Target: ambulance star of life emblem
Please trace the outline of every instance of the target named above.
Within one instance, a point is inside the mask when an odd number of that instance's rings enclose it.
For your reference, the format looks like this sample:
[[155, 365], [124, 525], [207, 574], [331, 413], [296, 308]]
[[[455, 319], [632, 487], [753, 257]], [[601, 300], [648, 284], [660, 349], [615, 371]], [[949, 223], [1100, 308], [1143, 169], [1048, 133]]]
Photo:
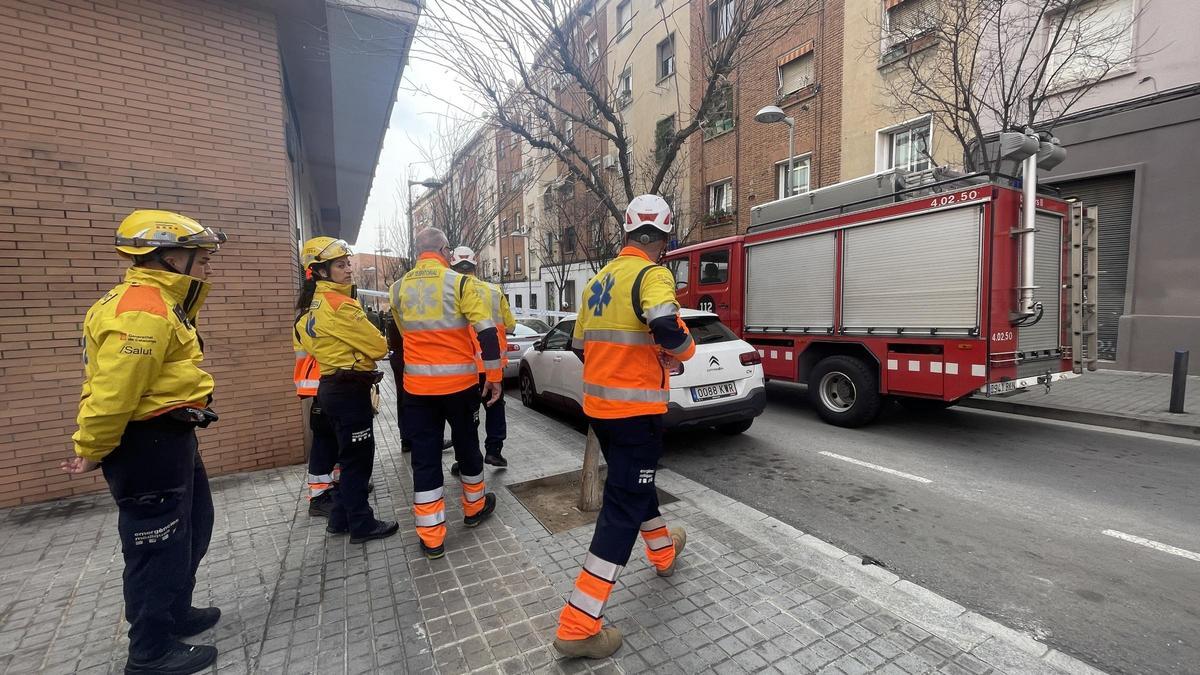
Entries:
[[607, 305], [611, 303], [612, 299], [611, 291], [615, 283], [611, 273], [607, 273], [602, 280], [601, 278], [594, 281], [590, 289], [592, 294], [588, 299], [588, 308], [592, 310], [594, 315], [598, 317], [602, 315]]

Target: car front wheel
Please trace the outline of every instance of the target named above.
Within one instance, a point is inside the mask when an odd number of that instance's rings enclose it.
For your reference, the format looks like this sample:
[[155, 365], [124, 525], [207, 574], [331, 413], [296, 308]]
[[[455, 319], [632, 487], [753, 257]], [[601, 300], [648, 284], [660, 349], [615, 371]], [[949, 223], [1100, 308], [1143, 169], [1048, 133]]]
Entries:
[[519, 374], [519, 382], [522, 404], [528, 408], [535, 408], [538, 403], [538, 398], [532, 374], [528, 369], [522, 369]]

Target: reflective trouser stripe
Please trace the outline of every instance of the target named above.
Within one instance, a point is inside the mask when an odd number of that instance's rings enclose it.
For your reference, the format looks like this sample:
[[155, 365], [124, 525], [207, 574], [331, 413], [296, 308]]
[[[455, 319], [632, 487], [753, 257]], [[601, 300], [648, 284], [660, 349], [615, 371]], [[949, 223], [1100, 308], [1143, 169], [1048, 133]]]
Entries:
[[[604, 608], [611, 594], [615, 580], [622, 567], [597, 558], [589, 553], [588, 559], [576, 580], [574, 589], [560, 615], [557, 637], [568, 640], [585, 639], [600, 632]], [[589, 569], [589, 563], [591, 568], [603, 570], [612, 575], [612, 580], [601, 577]]]
[[586, 556], [583, 568], [594, 576], [610, 583], [615, 583], [620, 574], [623, 569], [623, 566], [605, 560], [590, 552]]
[[[643, 524], [641, 534], [646, 546], [646, 552], [648, 560], [659, 570], [668, 569], [675, 559], [674, 543], [667, 528], [661, 518], [656, 518]], [[646, 529], [646, 526], [653, 523], [657, 525], [651, 529]]]
[[483, 366], [486, 370], [494, 370], [503, 367], [502, 361], [499, 358], [494, 360], [482, 360]]
[[318, 475], [308, 474], [307, 482], [310, 493], [310, 499], [319, 496], [333, 487], [334, 480], [332, 474]]
[[471, 516], [478, 514], [484, 508], [485, 485], [482, 473], [474, 476], [461, 476], [462, 486], [463, 491], [462, 496], [462, 503], [464, 515]]
[[665, 520], [660, 516], [644, 522], [640, 527], [640, 531], [644, 532], [654, 530], [666, 526]]
[[418, 492], [414, 495], [414, 505], [413, 509], [416, 528], [418, 535], [426, 547], [435, 548], [444, 543], [446, 533], [444, 500], [442, 496], [443, 488], [439, 487], [434, 490]]
[[644, 389], [613, 387], [609, 387], [589, 382], [583, 382], [583, 394], [616, 401], [651, 402], [669, 402], [669, 392], [664, 389]]

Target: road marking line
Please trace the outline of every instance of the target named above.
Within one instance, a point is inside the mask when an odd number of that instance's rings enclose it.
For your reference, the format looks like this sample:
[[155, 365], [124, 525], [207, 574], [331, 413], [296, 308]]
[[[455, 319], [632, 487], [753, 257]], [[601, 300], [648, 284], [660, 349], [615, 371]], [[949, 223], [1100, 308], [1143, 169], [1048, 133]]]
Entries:
[[1200, 562], [1200, 553], [1196, 553], [1191, 551], [1118, 531], [1109, 529], [1102, 532], [1105, 535], [1112, 537], [1185, 558], [1198, 562]]
[[930, 479], [925, 478], [860, 460], [825, 451], [821, 451], [819, 454], [883, 472], [899, 477], [927, 484], [932, 483]]

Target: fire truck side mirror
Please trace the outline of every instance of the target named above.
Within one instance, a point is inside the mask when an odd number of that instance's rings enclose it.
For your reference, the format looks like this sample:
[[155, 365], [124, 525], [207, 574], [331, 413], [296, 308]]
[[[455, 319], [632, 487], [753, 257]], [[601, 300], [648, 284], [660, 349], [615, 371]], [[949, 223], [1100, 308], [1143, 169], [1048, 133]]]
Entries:
[[676, 281], [675, 288], [678, 290], [684, 289], [688, 287], [688, 281]]

